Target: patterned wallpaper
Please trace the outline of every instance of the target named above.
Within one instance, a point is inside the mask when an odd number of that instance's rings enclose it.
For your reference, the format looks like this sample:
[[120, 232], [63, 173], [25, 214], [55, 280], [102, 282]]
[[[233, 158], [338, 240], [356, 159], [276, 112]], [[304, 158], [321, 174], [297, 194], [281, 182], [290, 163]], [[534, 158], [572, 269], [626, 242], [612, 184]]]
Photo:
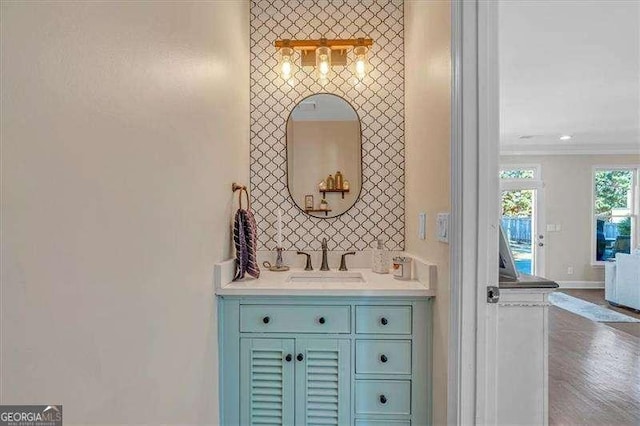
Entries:
[[[253, 207], [259, 231], [258, 250], [269, 250], [275, 247], [275, 221], [277, 207], [283, 211], [283, 247], [288, 250], [319, 250], [321, 238], [326, 237], [330, 250], [365, 250], [379, 237], [385, 239], [388, 249], [404, 250], [404, 75], [403, 0], [252, 0], [250, 11], [250, 111], [250, 187]], [[343, 96], [356, 109], [362, 121], [363, 186], [359, 199], [349, 211], [335, 218], [323, 219], [308, 216], [295, 206], [286, 187], [286, 123], [289, 113], [301, 99], [321, 91]], [[273, 43], [276, 39], [317, 39], [322, 38], [373, 38], [374, 44], [369, 52], [370, 71], [363, 82], [355, 82], [350, 67], [335, 67], [331, 80], [324, 88], [316, 81], [314, 69], [297, 67], [293, 83], [282, 81], [277, 70], [278, 58]], [[354, 55], [349, 51], [349, 63]]]

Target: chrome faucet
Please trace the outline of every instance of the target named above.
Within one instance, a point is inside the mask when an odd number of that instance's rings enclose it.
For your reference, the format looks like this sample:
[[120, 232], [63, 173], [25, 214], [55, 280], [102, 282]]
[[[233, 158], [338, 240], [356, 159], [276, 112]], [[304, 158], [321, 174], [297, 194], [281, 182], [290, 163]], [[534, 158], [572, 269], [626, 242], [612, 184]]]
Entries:
[[328, 271], [330, 270], [328, 265], [327, 256], [327, 242], [326, 238], [323, 238], [321, 246], [322, 250], [322, 261], [320, 269], [322, 271]]

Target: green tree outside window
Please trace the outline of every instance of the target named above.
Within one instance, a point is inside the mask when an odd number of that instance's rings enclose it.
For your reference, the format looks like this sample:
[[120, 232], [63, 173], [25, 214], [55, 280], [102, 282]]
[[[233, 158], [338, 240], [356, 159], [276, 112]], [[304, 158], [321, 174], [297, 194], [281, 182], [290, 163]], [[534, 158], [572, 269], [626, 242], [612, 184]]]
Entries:
[[595, 195], [596, 193], [595, 207], [596, 215], [601, 217], [610, 218], [612, 209], [617, 208], [627, 208], [627, 199], [629, 191], [631, 190], [633, 173], [631, 170], [609, 170], [607, 171], [597, 171], [595, 174]]
[[511, 191], [504, 191], [502, 195], [502, 216], [519, 217], [532, 217], [533, 197], [533, 190], [513, 190]]
[[510, 169], [506, 170], [500, 170], [500, 179], [534, 179], [534, 170], [530, 169]]

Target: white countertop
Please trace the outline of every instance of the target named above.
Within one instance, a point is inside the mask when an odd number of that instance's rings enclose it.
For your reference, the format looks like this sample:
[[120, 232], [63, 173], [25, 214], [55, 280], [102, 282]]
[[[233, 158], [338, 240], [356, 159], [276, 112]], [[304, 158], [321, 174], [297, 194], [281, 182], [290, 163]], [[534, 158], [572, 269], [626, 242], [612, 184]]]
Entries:
[[[288, 282], [289, 277], [293, 274], [305, 273], [302, 269], [294, 268], [284, 272], [272, 272], [263, 268], [259, 279], [247, 278], [237, 281], [231, 281], [235, 266], [234, 261], [230, 260], [216, 265], [215, 276], [215, 294], [220, 296], [229, 295], [300, 296], [362, 296], [373, 297], [377, 296], [394, 297], [435, 297], [435, 291], [431, 281], [435, 275], [435, 265], [428, 265], [424, 268], [418, 267], [414, 269], [416, 278], [420, 270], [423, 276], [418, 279], [407, 281], [395, 279], [392, 274], [378, 274], [369, 269], [354, 268], [348, 271], [361, 273], [365, 282]], [[313, 274], [335, 274], [336, 271], [330, 271], [325, 273], [315, 270]]]

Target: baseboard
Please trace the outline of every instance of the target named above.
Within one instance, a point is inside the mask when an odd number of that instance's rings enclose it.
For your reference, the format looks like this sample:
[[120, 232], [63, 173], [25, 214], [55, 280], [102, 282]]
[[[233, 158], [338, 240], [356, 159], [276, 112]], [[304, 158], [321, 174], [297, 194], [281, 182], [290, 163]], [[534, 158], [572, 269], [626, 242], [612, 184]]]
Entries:
[[556, 281], [561, 289], [604, 289], [604, 281]]

